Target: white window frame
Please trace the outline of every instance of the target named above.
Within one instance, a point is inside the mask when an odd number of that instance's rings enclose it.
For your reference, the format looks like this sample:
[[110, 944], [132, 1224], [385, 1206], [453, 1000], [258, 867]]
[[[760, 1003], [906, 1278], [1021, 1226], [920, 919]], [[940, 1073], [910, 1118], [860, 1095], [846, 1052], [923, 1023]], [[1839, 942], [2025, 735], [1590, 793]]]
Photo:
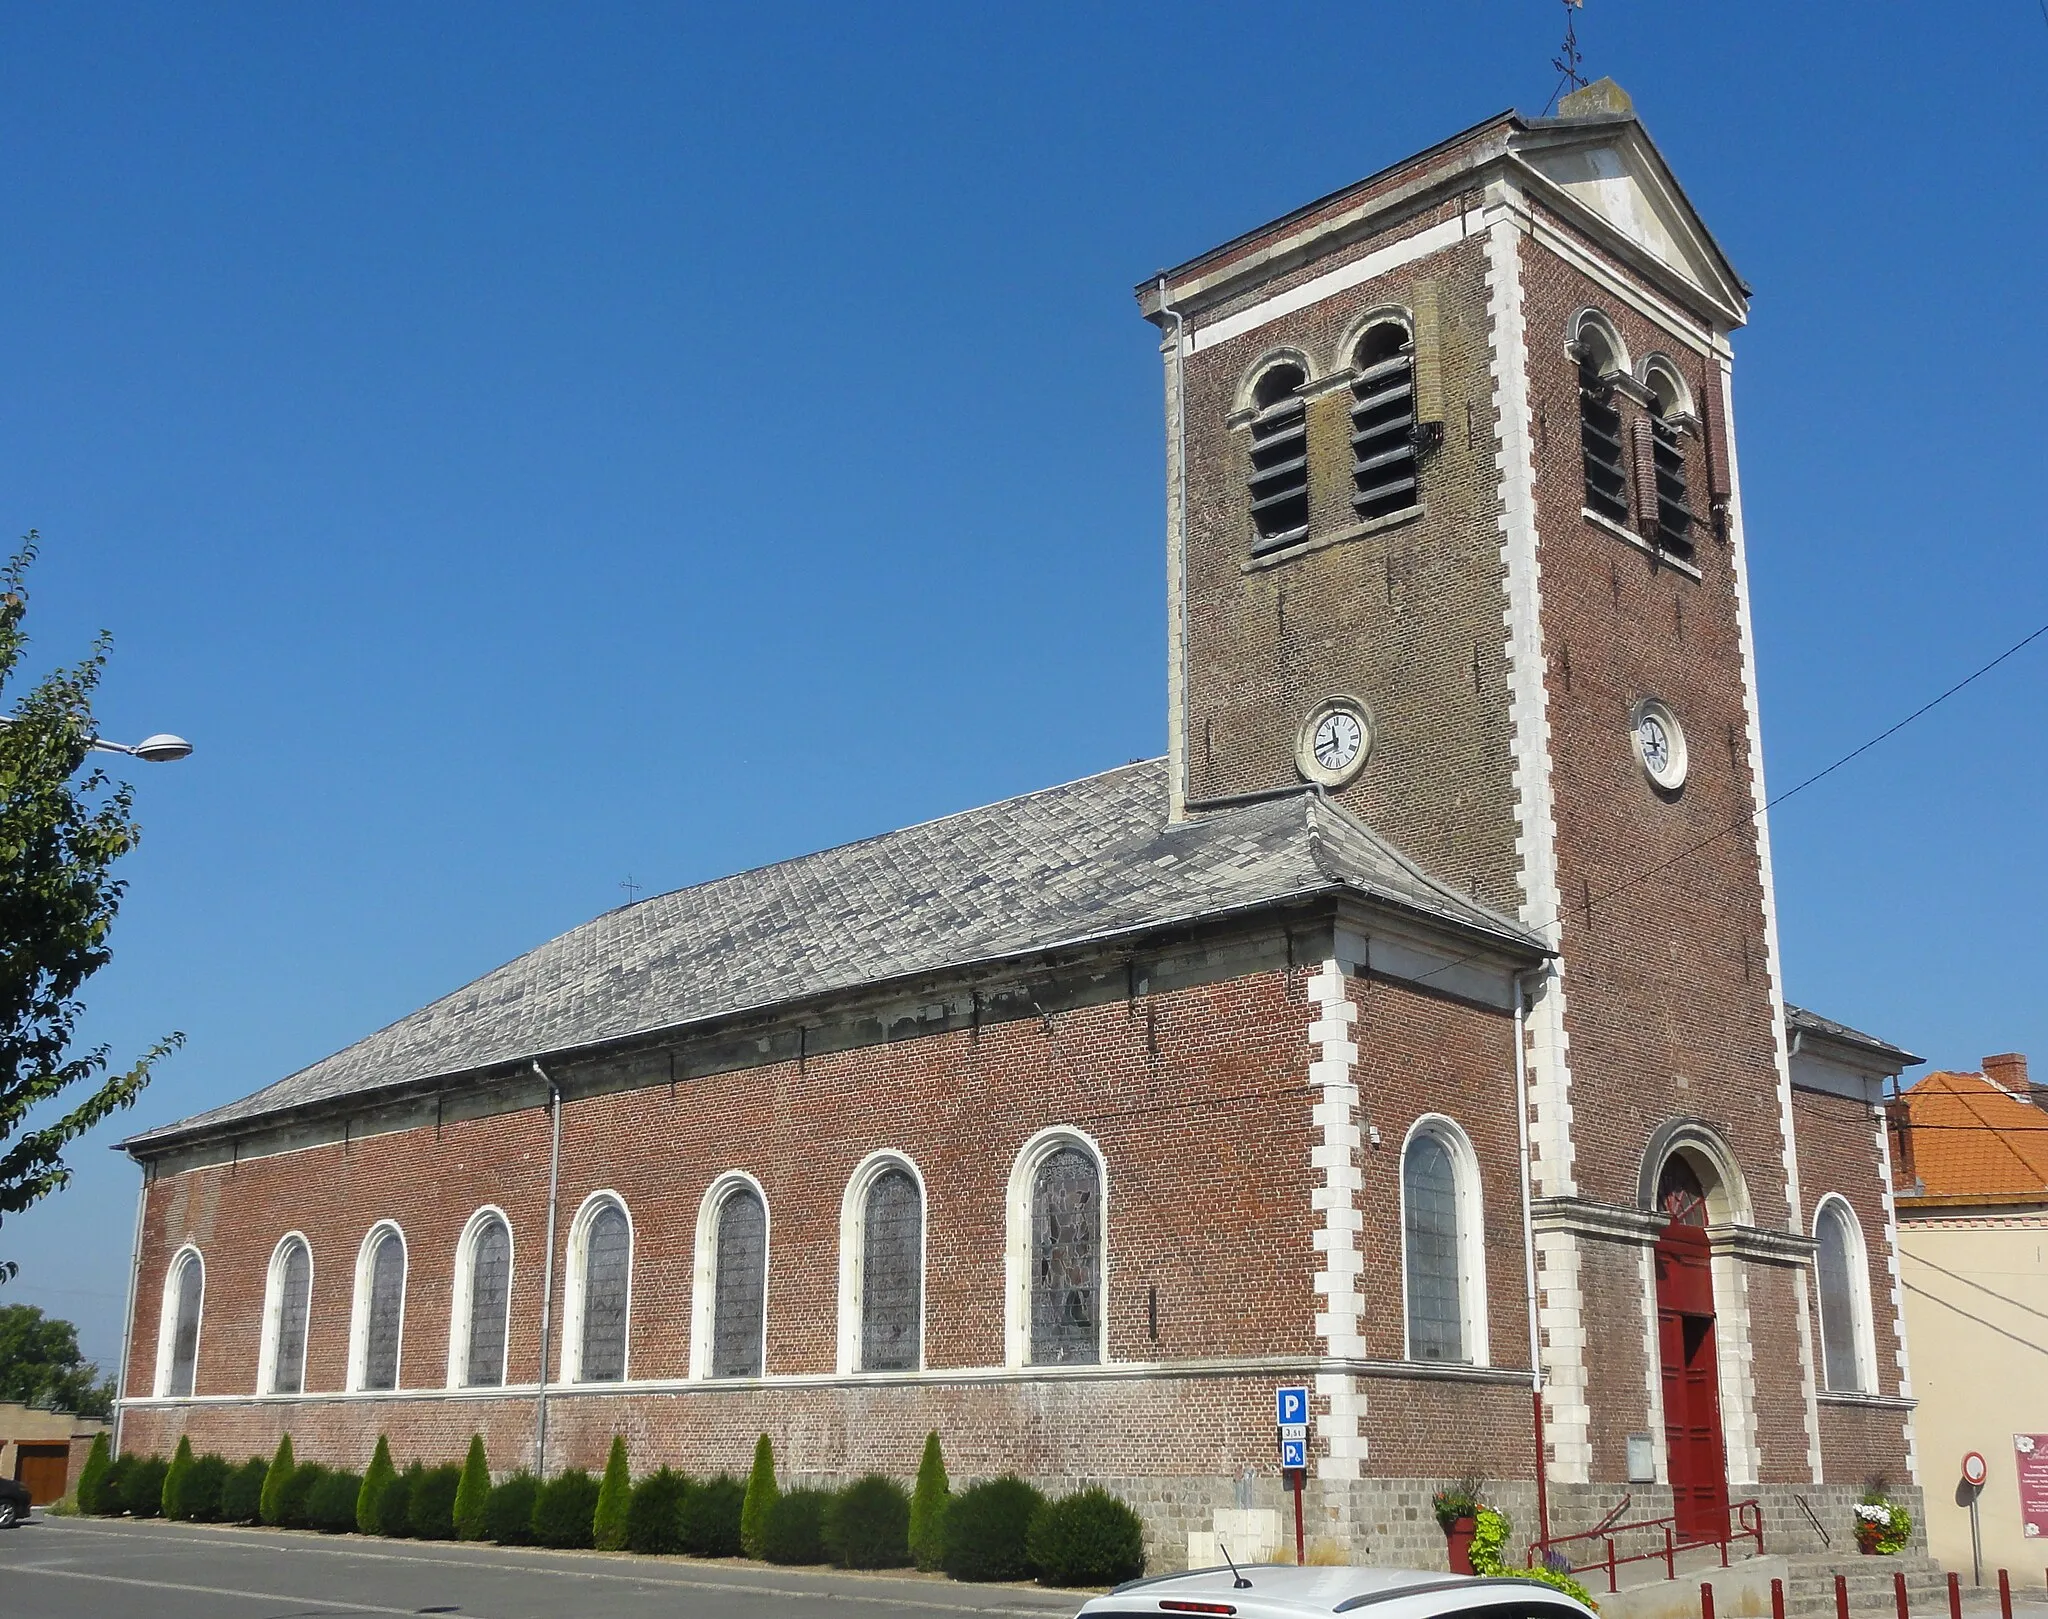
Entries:
[[[306, 1250], [308, 1271], [308, 1326], [306, 1358], [309, 1363], [312, 1339], [311, 1310], [314, 1265], [310, 1241], [302, 1231], [294, 1229], [280, 1238], [273, 1251], [268, 1267], [256, 1391], [259, 1396], [278, 1393], [274, 1388], [281, 1336], [285, 1263], [289, 1248], [296, 1242]], [[307, 1392], [305, 1370], [302, 1366], [300, 1394]]]
[[399, 1302], [398, 1352], [392, 1389], [368, 1392], [393, 1395], [404, 1388], [404, 1325], [410, 1278], [409, 1244], [402, 1228], [396, 1221], [386, 1219], [375, 1222], [362, 1239], [356, 1260], [350, 1330], [347, 1387], [352, 1393], [365, 1391], [372, 1265], [375, 1250], [383, 1234], [394, 1233], [399, 1239], [403, 1268]]
[[203, 1339], [203, 1321], [206, 1291], [205, 1259], [196, 1244], [188, 1242], [177, 1248], [165, 1273], [162, 1291], [153, 1393], [155, 1398], [169, 1398], [176, 1329], [176, 1305], [177, 1281], [187, 1255], [199, 1264], [200, 1287], [195, 1336], [193, 1388], [191, 1394], [174, 1397], [187, 1398], [197, 1394], [200, 1345]]
[[[507, 1235], [508, 1257], [505, 1353], [506, 1369], [509, 1373], [510, 1349], [509, 1321], [513, 1280], [516, 1276], [516, 1241], [509, 1216], [497, 1205], [485, 1204], [472, 1213], [457, 1243], [451, 1293], [450, 1329], [446, 1386], [451, 1389], [468, 1388], [468, 1354], [472, 1323], [475, 1244], [486, 1226], [494, 1219], [503, 1224]], [[509, 1384], [509, 1377], [500, 1377], [499, 1389]]]
[[1437, 1141], [1447, 1149], [1453, 1169], [1458, 1225], [1461, 1315], [1460, 1331], [1466, 1355], [1458, 1362], [1428, 1361], [1428, 1365], [1454, 1364], [1481, 1367], [1490, 1366], [1490, 1340], [1485, 1270], [1483, 1199], [1476, 1152], [1465, 1130], [1447, 1115], [1425, 1113], [1412, 1124], [1403, 1141], [1398, 1166], [1399, 1196], [1399, 1250], [1401, 1255], [1403, 1358], [1414, 1361], [1409, 1308], [1410, 1269], [1408, 1260], [1406, 1210], [1406, 1159], [1411, 1146], [1424, 1135]]
[[[563, 1333], [559, 1358], [559, 1381], [565, 1384], [581, 1383], [588, 1238], [598, 1213], [606, 1206], [615, 1206], [626, 1219], [628, 1239], [624, 1337], [619, 1385], [631, 1380], [632, 1304], [637, 1232], [629, 1205], [620, 1193], [608, 1187], [592, 1191], [579, 1207], [571, 1225], [565, 1255]], [[614, 1386], [608, 1382], [597, 1386]]]
[[[901, 1376], [924, 1370], [928, 1214], [926, 1185], [914, 1161], [904, 1152], [882, 1148], [860, 1161], [843, 1193], [839, 1230], [838, 1343], [837, 1371], [841, 1375]], [[909, 1371], [863, 1373], [860, 1363], [863, 1340], [865, 1221], [869, 1196], [876, 1182], [893, 1169], [907, 1173], [917, 1190], [920, 1219], [920, 1244], [918, 1254], [919, 1304], [915, 1364]]]
[[1612, 319], [1597, 307], [1583, 306], [1574, 313], [1567, 325], [1567, 345], [1575, 350], [1583, 344], [1588, 329], [1594, 331], [1608, 350], [1609, 367], [1601, 372], [1602, 377], [1632, 376], [1633, 368], [1627, 347]]
[[[1816, 1241], [1814, 1283], [1816, 1314], [1821, 1318], [1820, 1381], [1824, 1393], [1873, 1396], [1878, 1389], [1873, 1317], [1869, 1286], [1869, 1255], [1860, 1221], [1851, 1205], [1840, 1193], [1826, 1193], [1816, 1203], [1813, 1230]], [[1825, 1298], [1819, 1274], [1819, 1239], [1822, 1220], [1830, 1210], [1838, 1211], [1846, 1223], [1852, 1335], [1859, 1388], [1841, 1390], [1830, 1385], [1827, 1375]]]
[[1096, 1167], [1100, 1215], [1099, 1258], [1098, 1366], [1109, 1366], [1110, 1232], [1110, 1187], [1105, 1155], [1095, 1139], [1069, 1126], [1051, 1126], [1034, 1134], [1014, 1159], [1006, 1199], [1005, 1284], [1005, 1366], [1013, 1370], [1030, 1368], [1032, 1200], [1037, 1174], [1048, 1159], [1063, 1148], [1074, 1147], [1088, 1156]]
[[745, 1171], [729, 1170], [715, 1178], [700, 1201], [696, 1230], [693, 1272], [689, 1375], [692, 1380], [745, 1383], [746, 1379], [711, 1379], [712, 1338], [715, 1326], [717, 1245], [717, 1221], [726, 1199], [744, 1187], [760, 1199], [764, 1217], [761, 1339], [763, 1378], [768, 1374], [767, 1320], [772, 1276], [773, 1242], [773, 1209], [759, 1180]]

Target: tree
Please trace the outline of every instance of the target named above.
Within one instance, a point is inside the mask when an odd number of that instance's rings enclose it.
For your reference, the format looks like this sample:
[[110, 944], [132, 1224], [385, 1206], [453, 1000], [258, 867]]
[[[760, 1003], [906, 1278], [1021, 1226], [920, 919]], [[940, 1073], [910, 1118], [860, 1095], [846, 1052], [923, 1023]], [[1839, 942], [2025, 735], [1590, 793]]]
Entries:
[[99, 1420], [110, 1416], [115, 1392], [112, 1380], [101, 1377], [99, 1366], [82, 1358], [75, 1327], [66, 1320], [46, 1316], [40, 1308], [26, 1305], [0, 1306], [0, 1400], [70, 1411]]
[[268, 1526], [278, 1526], [282, 1521], [285, 1494], [296, 1468], [292, 1441], [288, 1432], [281, 1439], [265, 1476], [259, 1500], [259, 1521]]
[[615, 1434], [594, 1510], [594, 1544], [597, 1549], [615, 1551], [625, 1549], [632, 1490], [626, 1446], [623, 1436]]
[[360, 1533], [370, 1535], [379, 1533], [379, 1512], [383, 1494], [397, 1476], [391, 1457], [387, 1437], [380, 1433], [370, 1462], [359, 1489], [357, 1501], [357, 1526]]
[[[96, 769], [79, 779], [95, 734], [91, 700], [108, 658], [111, 639], [102, 633], [83, 662], [47, 673], [17, 700], [0, 731], [0, 1223], [69, 1183], [62, 1149], [115, 1111], [135, 1103], [156, 1061], [183, 1042], [174, 1032], [124, 1071], [109, 1073], [109, 1047], [71, 1051], [84, 983], [110, 960], [108, 936], [126, 886], [108, 873], [138, 842], [131, 791]], [[19, 669], [25, 651], [26, 575], [37, 554], [38, 537], [32, 531], [0, 573], [0, 694]], [[29, 1116], [81, 1086], [87, 1094], [29, 1128]], [[16, 1262], [0, 1259], [0, 1283], [16, 1275]]]
[[759, 1436], [741, 1511], [740, 1534], [742, 1550], [747, 1557], [762, 1558], [762, 1537], [769, 1511], [779, 1493], [775, 1477], [772, 1443], [764, 1432]]
[[184, 1485], [194, 1461], [194, 1455], [188, 1434], [181, 1436], [164, 1478], [161, 1498], [162, 1514], [167, 1520], [182, 1521], [189, 1517], [184, 1500]]
[[487, 1506], [492, 1487], [484, 1443], [480, 1435], [473, 1435], [454, 1502], [454, 1518], [457, 1535], [461, 1540], [480, 1540], [485, 1537]]
[[944, 1555], [944, 1519], [950, 1495], [949, 1482], [941, 1453], [939, 1435], [934, 1431], [928, 1435], [916, 1479], [910, 1507], [909, 1548], [916, 1565], [927, 1572], [936, 1571], [942, 1566]]

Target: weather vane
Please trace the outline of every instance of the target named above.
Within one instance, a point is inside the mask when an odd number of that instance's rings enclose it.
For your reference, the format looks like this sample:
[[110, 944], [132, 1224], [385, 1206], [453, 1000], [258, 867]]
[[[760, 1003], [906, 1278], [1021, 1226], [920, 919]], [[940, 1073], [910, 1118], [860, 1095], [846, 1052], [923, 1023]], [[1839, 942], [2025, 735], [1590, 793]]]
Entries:
[[1576, 14], [1583, 6], [1584, 0], [1562, 0], [1565, 11], [1565, 33], [1560, 54], [1552, 59], [1551, 66], [1559, 71], [1560, 78], [1545, 109], [1546, 115], [1555, 106], [1568, 85], [1573, 89], [1584, 88], [1588, 82], [1582, 72], [1582, 57], [1576, 37]]

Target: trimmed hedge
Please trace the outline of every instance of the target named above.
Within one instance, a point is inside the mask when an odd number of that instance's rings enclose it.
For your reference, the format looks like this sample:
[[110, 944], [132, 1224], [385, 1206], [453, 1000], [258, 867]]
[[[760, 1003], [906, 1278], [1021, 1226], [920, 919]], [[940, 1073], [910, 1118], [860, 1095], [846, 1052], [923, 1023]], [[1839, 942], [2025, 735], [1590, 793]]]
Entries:
[[323, 1471], [308, 1493], [305, 1511], [307, 1526], [321, 1533], [332, 1534], [351, 1532], [357, 1528], [356, 1509], [362, 1483], [361, 1475], [337, 1471]]
[[219, 1521], [230, 1524], [244, 1524], [254, 1522], [259, 1516], [261, 1492], [270, 1464], [260, 1457], [254, 1457], [230, 1471], [222, 1487]]
[[195, 1458], [188, 1435], [181, 1435], [165, 1475], [161, 1506], [162, 1516], [173, 1521], [187, 1521], [189, 1517], [184, 1498], [184, 1480]]
[[291, 1437], [288, 1433], [282, 1436], [264, 1478], [259, 1504], [259, 1518], [265, 1525], [278, 1525], [281, 1521], [279, 1514], [279, 1498], [296, 1465]]
[[599, 1485], [588, 1473], [580, 1469], [570, 1469], [543, 1484], [536, 1500], [533, 1516], [534, 1535], [540, 1545], [568, 1549], [587, 1549], [593, 1546], [593, 1525]]
[[827, 1510], [824, 1527], [825, 1546], [835, 1562], [846, 1568], [871, 1569], [902, 1567], [911, 1563], [909, 1534], [912, 1508], [911, 1498], [895, 1480], [871, 1474], [846, 1487], [833, 1498]]
[[487, 1498], [484, 1514], [484, 1537], [500, 1545], [530, 1545], [534, 1543], [533, 1518], [540, 1482], [530, 1472], [520, 1471], [493, 1488]]
[[457, 1537], [467, 1542], [485, 1539], [485, 1511], [492, 1487], [484, 1444], [480, 1435], [473, 1435], [465, 1462], [461, 1471], [461, 1481], [455, 1497], [453, 1512]]
[[745, 1496], [744, 1487], [729, 1475], [722, 1474], [702, 1483], [692, 1483], [685, 1492], [678, 1517], [682, 1551], [695, 1556], [713, 1558], [738, 1557], [741, 1552], [740, 1522]]
[[410, 1538], [412, 1534], [410, 1507], [412, 1491], [424, 1473], [423, 1463], [414, 1462], [387, 1484], [377, 1501], [376, 1534], [389, 1538]]
[[665, 1466], [634, 1485], [627, 1515], [626, 1546], [629, 1551], [645, 1554], [671, 1554], [683, 1550], [681, 1534], [681, 1507], [691, 1485], [685, 1476]]
[[158, 1457], [124, 1458], [119, 1474], [121, 1503], [129, 1514], [139, 1519], [160, 1517], [162, 1509], [163, 1487], [169, 1464], [165, 1459]]
[[622, 1551], [626, 1545], [632, 1486], [627, 1452], [623, 1436], [615, 1434], [595, 1505], [593, 1523], [593, 1539], [597, 1550]]
[[408, 1514], [413, 1537], [426, 1540], [446, 1540], [455, 1538], [454, 1504], [461, 1482], [463, 1469], [460, 1465], [448, 1464], [423, 1471], [414, 1481], [408, 1500]]
[[1010, 1581], [1025, 1578], [1034, 1572], [1027, 1543], [1031, 1521], [1046, 1501], [1036, 1489], [1011, 1474], [973, 1486], [953, 1499], [946, 1513], [944, 1569], [956, 1581]]
[[331, 1471], [319, 1463], [309, 1463], [295, 1468], [276, 1497], [276, 1522], [279, 1527], [298, 1529], [309, 1528], [307, 1513], [312, 1491]]
[[1043, 1584], [1059, 1586], [1113, 1585], [1142, 1575], [1145, 1565], [1142, 1523], [1129, 1506], [1100, 1488], [1074, 1493], [1046, 1505], [1032, 1519], [1027, 1536], [1027, 1552]]
[[797, 1489], [778, 1493], [768, 1504], [757, 1536], [762, 1560], [783, 1565], [809, 1565], [827, 1561], [823, 1538], [823, 1522], [829, 1495], [816, 1489]]
[[765, 1555], [763, 1540], [767, 1515], [779, 1493], [774, 1467], [773, 1448], [769, 1437], [764, 1433], [758, 1437], [752, 1465], [744, 1495], [740, 1523], [740, 1542], [742, 1551], [749, 1557], [760, 1558]]
[[221, 1455], [209, 1453], [195, 1458], [183, 1481], [183, 1503], [188, 1517], [195, 1522], [216, 1522], [222, 1518], [223, 1492], [230, 1475], [230, 1464]]
[[933, 1430], [927, 1437], [916, 1480], [910, 1508], [909, 1543], [913, 1559], [920, 1570], [933, 1573], [942, 1567], [944, 1551], [944, 1520], [950, 1501], [950, 1485], [943, 1461], [938, 1434]]
[[380, 1433], [370, 1462], [364, 1474], [356, 1509], [357, 1529], [366, 1535], [379, 1533], [379, 1509], [382, 1495], [397, 1475], [391, 1460], [387, 1436]]
[[108, 1434], [103, 1431], [94, 1437], [85, 1465], [81, 1471], [75, 1498], [79, 1511], [88, 1514], [100, 1514], [105, 1510], [102, 1504], [104, 1482], [113, 1462]]

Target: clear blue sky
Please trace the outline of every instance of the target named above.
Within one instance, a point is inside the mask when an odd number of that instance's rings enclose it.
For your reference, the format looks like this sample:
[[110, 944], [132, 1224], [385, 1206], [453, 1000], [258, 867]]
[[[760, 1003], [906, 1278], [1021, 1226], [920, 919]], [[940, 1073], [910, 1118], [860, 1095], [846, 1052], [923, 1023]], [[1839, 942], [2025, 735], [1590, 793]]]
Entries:
[[[1134, 7], [12, 6], [1, 23], [0, 526], [45, 534], [30, 625], [51, 657], [114, 631], [107, 734], [178, 730], [199, 744], [189, 763], [134, 771], [147, 836], [88, 1030], [124, 1057], [173, 1027], [190, 1037], [136, 1109], [79, 1146], [74, 1189], [0, 1233], [23, 1274], [1, 1293], [77, 1318], [93, 1355], [114, 1359], [137, 1176], [107, 1142], [267, 1084], [621, 900], [624, 877], [658, 891], [1065, 779], [1163, 749], [1160, 372], [1132, 282], [1506, 107], [1543, 109], [1561, 22], [1551, 0], [1421, 5]], [[1589, 71], [1618, 77], [1757, 295], [1736, 370], [1770, 775], [1780, 789], [1823, 765], [2048, 618], [2043, 515], [2048, 28], [2036, 0], [1947, 8], [1829, 3], [1740, 9], [1592, 0], [1581, 26]], [[1953, 1066], [2015, 1047], [2046, 1061], [2043, 642], [1774, 818], [1789, 993]]]

